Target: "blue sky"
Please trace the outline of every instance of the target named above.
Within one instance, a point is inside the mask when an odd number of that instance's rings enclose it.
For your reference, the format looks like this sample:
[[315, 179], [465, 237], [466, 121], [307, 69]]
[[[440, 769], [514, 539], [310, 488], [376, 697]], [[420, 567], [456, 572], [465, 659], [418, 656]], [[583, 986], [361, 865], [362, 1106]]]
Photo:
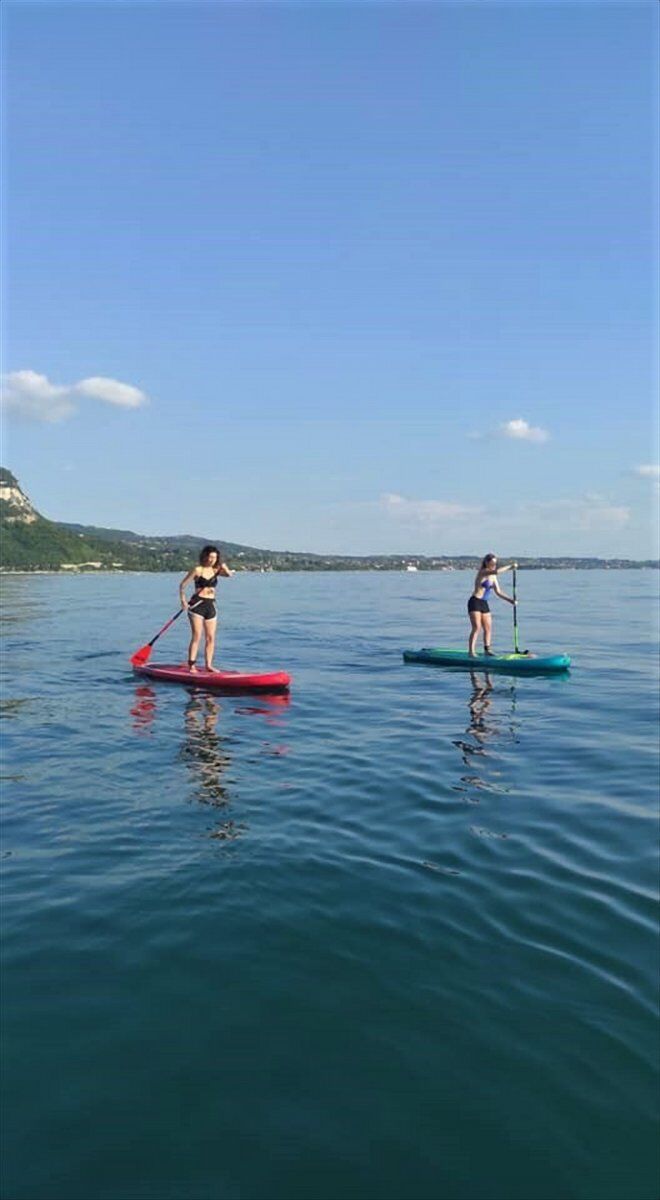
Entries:
[[156, 533], [186, 532], [267, 547], [347, 552], [657, 555], [654, 516], [658, 489], [657, 346], [657, 7], [654, 3], [111, 3], [29, 3], [5, 2], [4, 377], [3, 463], [15, 472], [36, 506], [49, 517]]

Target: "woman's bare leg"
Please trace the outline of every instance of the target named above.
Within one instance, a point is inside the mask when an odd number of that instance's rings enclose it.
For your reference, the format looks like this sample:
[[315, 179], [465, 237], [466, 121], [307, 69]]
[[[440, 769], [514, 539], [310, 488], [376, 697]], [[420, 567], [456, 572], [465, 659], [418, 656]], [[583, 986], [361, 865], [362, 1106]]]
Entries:
[[208, 671], [213, 670], [213, 657], [215, 645], [215, 640], [217, 624], [217, 618], [204, 620], [205, 648], [205, 666]]
[[482, 617], [482, 613], [473, 611], [468, 613], [471, 625], [471, 630], [469, 638], [468, 649], [470, 655], [475, 657], [475, 648], [478, 635], [481, 629]]
[[491, 647], [492, 625], [492, 616], [489, 612], [482, 614], [482, 623], [484, 648], [487, 652]]
[[194, 666], [198, 651], [204, 624], [203, 617], [194, 615], [189, 612], [189, 619], [191, 627], [191, 639], [188, 651], [188, 665], [189, 669], [196, 669]]

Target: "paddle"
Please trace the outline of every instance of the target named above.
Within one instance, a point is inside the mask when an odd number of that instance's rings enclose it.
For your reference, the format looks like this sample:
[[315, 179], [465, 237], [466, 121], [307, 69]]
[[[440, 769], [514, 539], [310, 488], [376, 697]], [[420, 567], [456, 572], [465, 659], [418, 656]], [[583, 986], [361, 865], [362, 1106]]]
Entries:
[[513, 619], [514, 641], [514, 653], [518, 654], [529, 655], [529, 650], [520, 651], [519, 644], [517, 610], [517, 572], [515, 566], [512, 573], [513, 575]]
[[514, 642], [514, 651], [516, 654], [520, 653], [519, 648], [518, 630], [517, 609], [517, 572], [515, 566], [513, 569], [513, 598], [514, 602], [513, 607], [513, 620]]
[[151, 651], [154, 644], [157, 640], [174, 622], [184, 610], [183, 608], [178, 611], [148, 643], [140, 648], [131, 656], [130, 661], [132, 665], [137, 667], [142, 666], [148, 661], [151, 655]]

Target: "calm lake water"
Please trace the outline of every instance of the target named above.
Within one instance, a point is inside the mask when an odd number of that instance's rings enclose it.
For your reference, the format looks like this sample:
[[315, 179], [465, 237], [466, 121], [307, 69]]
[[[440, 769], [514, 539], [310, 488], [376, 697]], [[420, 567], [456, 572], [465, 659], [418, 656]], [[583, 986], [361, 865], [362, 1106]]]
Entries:
[[[215, 696], [135, 680], [127, 660], [177, 610], [176, 576], [8, 577], [4, 588], [3, 1180], [3, 1200], [655, 1200], [658, 1194], [658, 935], [657, 574], [651, 571], [519, 573], [521, 645], [541, 652], [570, 651], [575, 667], [567, 678], [512, 678], [403, 665], [403, 648], [465, 643], [471, 574], [241, 574], [222, 586], [221, 666], [290, 669], [294, 678], [290, 699]], [[156, 646], [152, 661], [185, 658], [183, 618]], [[495, 604], [496, 648], [511, 647], [511, 609]]]

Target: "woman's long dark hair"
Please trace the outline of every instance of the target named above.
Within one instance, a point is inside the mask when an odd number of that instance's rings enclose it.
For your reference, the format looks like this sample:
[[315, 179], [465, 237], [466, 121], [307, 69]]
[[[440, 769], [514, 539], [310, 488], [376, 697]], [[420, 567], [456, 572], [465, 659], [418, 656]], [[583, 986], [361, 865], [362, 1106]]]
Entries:
[[221, 562], [221, 553], [219, 547], [212, 545], [205, 545], [199, 554], [199, 563], [204, 566], [208, 565], [207, 561], [210, 555], [214, 553], [217, 555], [217, 565], [219, 566]]
[[486, 569], [488, 563], [496, 559], [497, 555], [491, 553], [484, 556], [483, 561], [482, 559], [480, 570]]

